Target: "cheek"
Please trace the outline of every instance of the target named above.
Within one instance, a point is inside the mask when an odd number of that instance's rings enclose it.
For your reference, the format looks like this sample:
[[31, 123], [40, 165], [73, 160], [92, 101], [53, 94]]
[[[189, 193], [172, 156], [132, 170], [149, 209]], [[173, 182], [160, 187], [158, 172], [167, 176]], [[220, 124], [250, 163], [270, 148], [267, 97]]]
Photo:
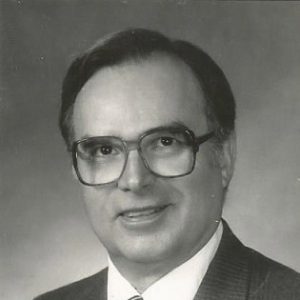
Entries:
[[106, 190], [101, 190], [91, 187], [84, 187], [83, 194], [84, 198], [84, 202], [87, 213], [94, 229], [98, 235], [103, 231], [107, 230], [112, 213], [112, 212], [109, 208], [108, 201], [105, 200], [108, 198]]
[[224, 193], [223, 191], [221, 171], [218, 165], [211, 160], [203, 161], [197, 161], [193, 172], [189, 175], [183, 178], [176, 183], [177, 188], [182, 192], [183, 196], [185, 209], [187, 214], [195, 215], [204, 219], [214, 218], [217, 215], [221, 213]]
[[194, 171], [191, 173], [189, 178], [187, 178], [186, 188], [190, 193], [204, 197], [204, 196], [213, 197], [220, 193], [223, 189], [222, 185], [222, 181], [221, 170], [216, 162], [210, 159], [206, 161], [202, 160], [197, 160]]

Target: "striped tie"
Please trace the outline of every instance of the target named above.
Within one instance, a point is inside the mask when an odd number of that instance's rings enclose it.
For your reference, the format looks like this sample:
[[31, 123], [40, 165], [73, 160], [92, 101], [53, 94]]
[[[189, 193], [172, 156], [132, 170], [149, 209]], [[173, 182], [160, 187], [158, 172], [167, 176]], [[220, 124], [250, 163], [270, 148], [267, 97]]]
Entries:
[[134, 296], [128, 299], [129, 300], [142, 300], [144, 299], [140, 296], [136, 295], [137, 296]]

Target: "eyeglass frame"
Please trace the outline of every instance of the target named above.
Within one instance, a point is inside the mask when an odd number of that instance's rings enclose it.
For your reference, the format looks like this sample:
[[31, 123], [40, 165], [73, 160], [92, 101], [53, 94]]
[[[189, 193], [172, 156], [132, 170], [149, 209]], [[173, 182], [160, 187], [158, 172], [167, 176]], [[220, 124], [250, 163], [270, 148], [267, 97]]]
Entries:
[[[149, 172], [157, 177], [164, 178], [176, 178], [185, 176], [193, 172], [195, 165], [196, 158], [196, 154], [199, 150], [200, 145], [202, 144], [214, 136], [215, 136], [215, 132], [211, 131], [205, 134], [196, 137], [193, 131], [184, 126], [161, 126], [154, 128], [150, 129], [141, 134], [136, 140], [132, 141], [125, 140], [120, 137], [114, 136], [96, 136], [84, 138], [73, 142], [71, 149], [72, 155], [73, 166], [75, 170], [77, 176], [79, 180], [83, 185], [90, 186], [101, 186], [114, 183], [118, 181], [122, 176], [126, 168], [129, 154], [129, 151], [133, 150], [137, 150], [140, 157], [145, 167]], [[169, 130], [176, 130], [176, 129], [186, 133], [190, 140], [193, 153], [193, 162], [190, 171], [184, 173], [179, 175], [167, 176], [161, 175], [155, 172], [150, 168], [148, 163], [146, 159], [143, 155], [143, 152], [141, 148], [141, 141], [147, 136], [158, 131]], [[78, 168], [78, 164], [77, 159], [78, 155], [77, 150], [79, 144], [92, 139], [96, 139], [98, 138], [114, 138], [120, 140], [125, 151], [124, 153], [125, 157], [123, 168], [119, 175], [116, 179], [106, 183], [94, 184], [88, 183], [84, 181], [82, 177]], [[129, 149], [128, 143], [132, 143], [136, 145], [133, 149]]]

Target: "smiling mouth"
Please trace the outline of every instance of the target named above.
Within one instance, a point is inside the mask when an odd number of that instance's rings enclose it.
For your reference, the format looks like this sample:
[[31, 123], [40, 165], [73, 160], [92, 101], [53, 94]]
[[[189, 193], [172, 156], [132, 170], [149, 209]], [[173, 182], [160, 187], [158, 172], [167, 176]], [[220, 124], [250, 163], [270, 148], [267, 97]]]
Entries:
[[120, 213], [119, 216], [129, 221], [135, 222], [140, 221], [145, 221], [157, 216], [163, 212], [169, 205], [165, 205], [161, 206], [149, 207], [130, 209], [131, 210], [126, 210]]

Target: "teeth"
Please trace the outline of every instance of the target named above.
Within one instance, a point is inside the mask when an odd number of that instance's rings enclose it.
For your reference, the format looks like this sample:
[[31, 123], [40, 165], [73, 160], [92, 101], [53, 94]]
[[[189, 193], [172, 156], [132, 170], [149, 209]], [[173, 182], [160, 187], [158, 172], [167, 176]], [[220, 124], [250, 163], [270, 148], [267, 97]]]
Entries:
[[132, 212], [128, 212], [121, 214], [124, 216], [130, 218], [135, 218], [139, 217], [148, 216], [157, 212], [161, 210], [163, 208], [152, 208], [154, 209], [149, 209], [141, 211]]

